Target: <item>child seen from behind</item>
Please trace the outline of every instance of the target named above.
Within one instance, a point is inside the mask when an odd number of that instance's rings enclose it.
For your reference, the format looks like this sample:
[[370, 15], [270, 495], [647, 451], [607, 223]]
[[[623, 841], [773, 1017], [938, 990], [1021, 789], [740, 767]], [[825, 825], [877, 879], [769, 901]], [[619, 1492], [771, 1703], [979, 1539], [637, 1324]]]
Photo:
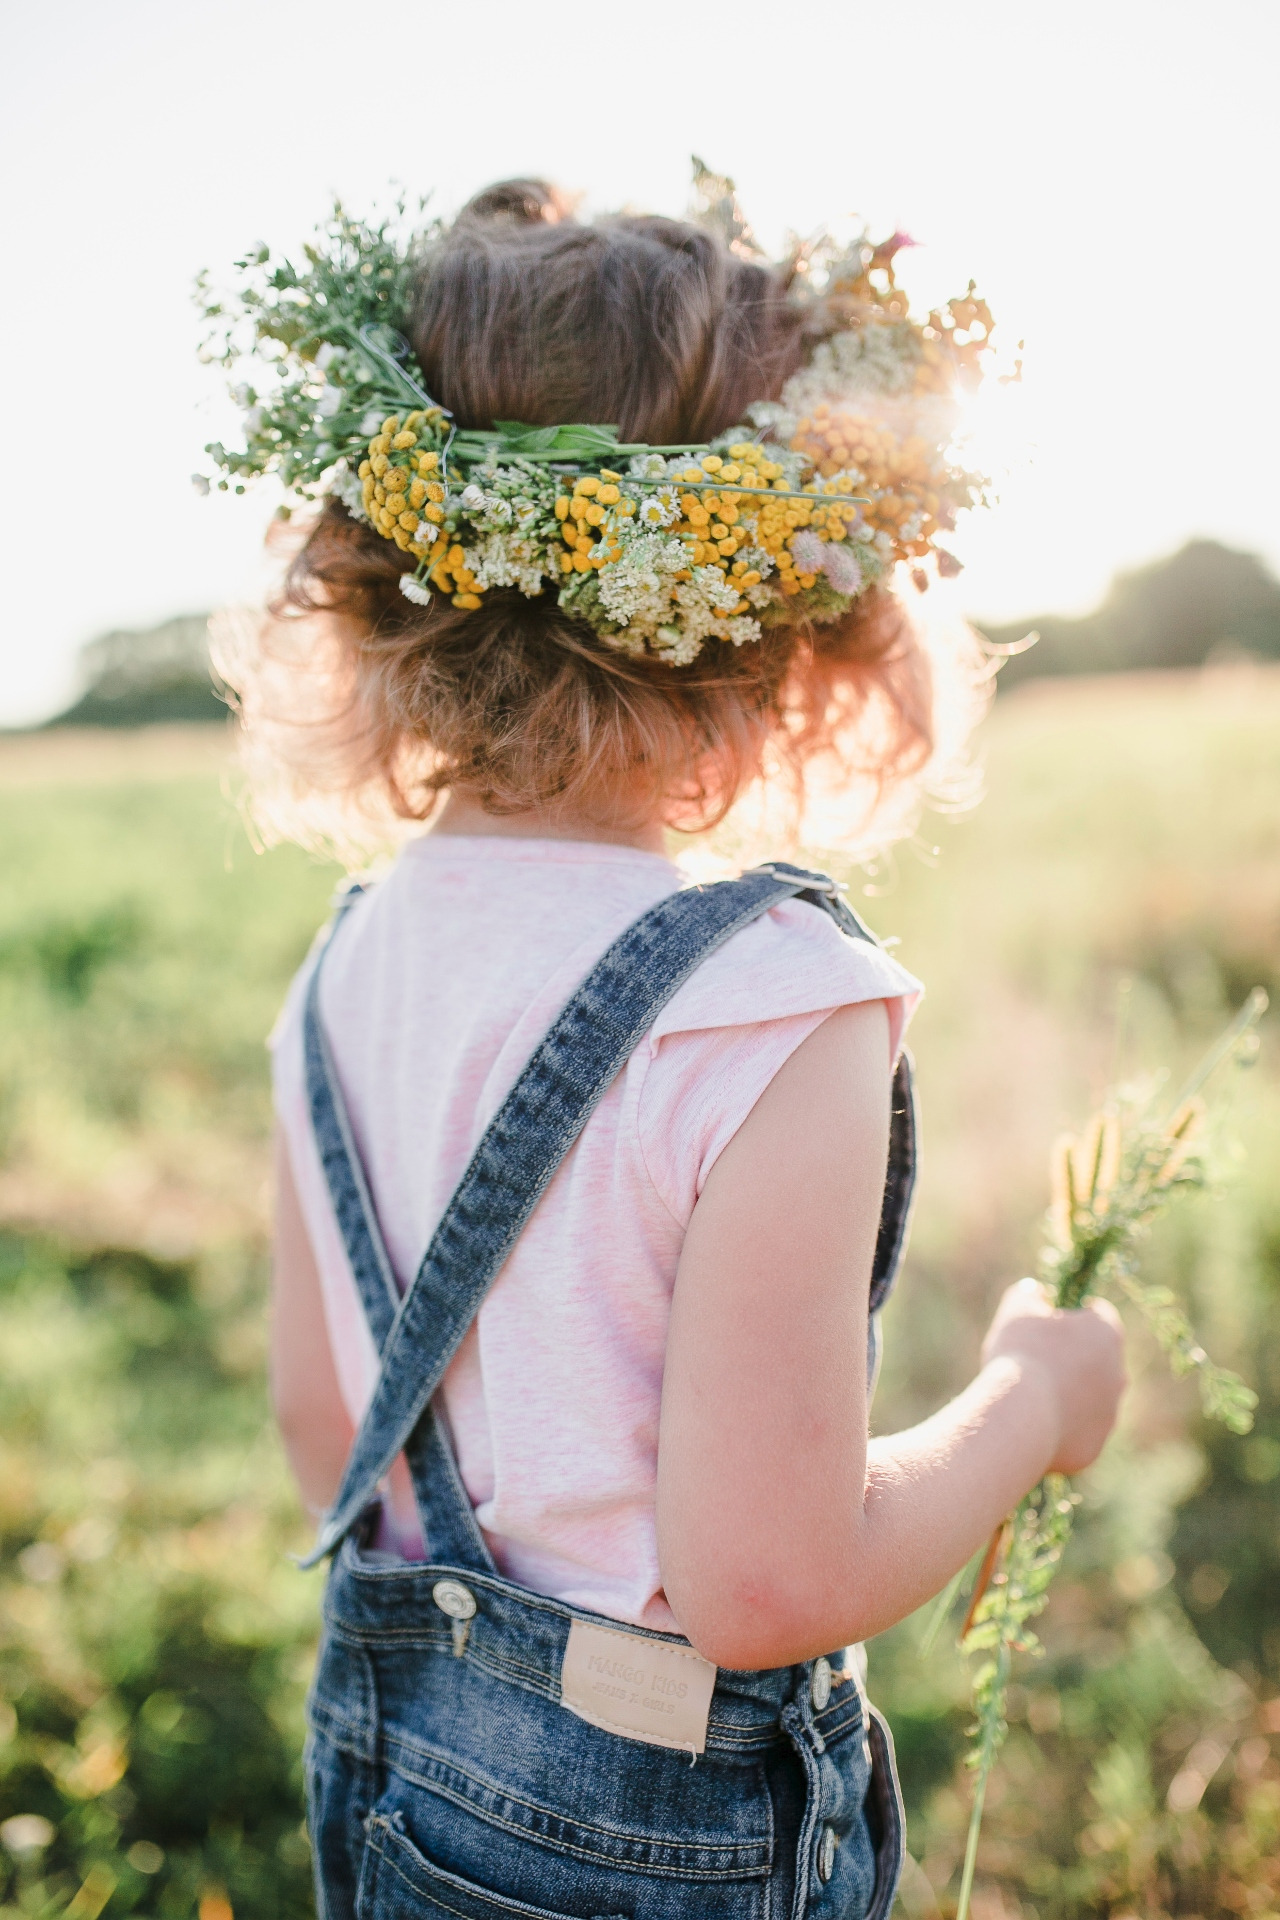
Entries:
[[[551, 189], [520, 180], [483, 193], [411, 258], [399, 330], [336, 319], [325, 347], [295, 334], [324, 464], [347, 431], [355, 449], [297, 548], [280, 603], [249, 654], [232, 664], [250, 754], [293, 806], [403, 841], [383, 878], [348, 893], [297, 980], [273, 1038], [279, 1136], [273, 1387], [284, 1440], [331, 1566], [310, 1719], [308, 1790], [320, 1909], [331, 1920], [401, 1916], [883, 1920], [903, 1858], [901, 1812], [888, 1732], [866, 1699], [860, 1644], [937, 1593], [1046, 1470], [1075, 1472], [1095, 1457], [1113, 1423], [1124, 1377], [1118, 1321], [1104, 1304], [1062, 1313], [1028, 1280], [1003, 1294], [970, 1386], [908, 1433], [868, 1440], [879, 1310], [900, 1262], [914, 1178], [914, 1113], [904, 1035], [921, 990], [820, 876], [781, 859], [703, 886], [669, 858], [667, 833], [705, 834], [750, 790], [825, 801], [907, 822], [960, 725], [968, 656], [932, 657], [891, 582], [932, 559], [953, 516], [929, 424], [952, 339], [907, 327], [888, 258], [814, 288], [699, 225], [631, 216], [578, 224]], [[394, 411], [356, 418], [361, 381], [386, 380]], [[855, 418], [835, 403], [845, 374], [869, 397]]]

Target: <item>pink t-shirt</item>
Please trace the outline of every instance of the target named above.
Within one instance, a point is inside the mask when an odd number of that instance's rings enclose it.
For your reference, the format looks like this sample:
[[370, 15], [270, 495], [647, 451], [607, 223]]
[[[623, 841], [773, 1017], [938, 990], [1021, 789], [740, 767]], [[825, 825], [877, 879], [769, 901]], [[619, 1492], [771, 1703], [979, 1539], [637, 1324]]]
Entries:
[[[439, 1395], [463, 1480], [497, 1564], [507, 1578], [576, 1606], [651, 1629], [676, 1630], [661, 1587], [656, 1545], [655, 1498], [660, 1395], [670, 1298], [685, 1230], [709, 1171], [784, 1061], [835, 1007], [875, 998], [888, 1002], [895, 1053], [921, 988], [885, 951], [842, 935], [825, 912], [791, 900], [732, 936], [675, 994], [603, 1098], [546, 1191], [447, 1372]], [[351, 908], [321, 976], [321, 1012], [393, 1269], [404, 1290], [479, 1138], [561, 1006], [622, 929], [689, 879], [665, 857], [594, 843], [426, 835], [408, 846], [381, 884]], [[273, 1036], [276, 1103], [322, 1283], [327, 1326], [344, 1402], [358, 1423], [378, 1369], [312, 1137], [303, 1074], [302, 1009], [313, 956], [297, 977]], [[392, 1519], [399, 1551], [420, 1556], [422, 1540], [411, 1512]]]

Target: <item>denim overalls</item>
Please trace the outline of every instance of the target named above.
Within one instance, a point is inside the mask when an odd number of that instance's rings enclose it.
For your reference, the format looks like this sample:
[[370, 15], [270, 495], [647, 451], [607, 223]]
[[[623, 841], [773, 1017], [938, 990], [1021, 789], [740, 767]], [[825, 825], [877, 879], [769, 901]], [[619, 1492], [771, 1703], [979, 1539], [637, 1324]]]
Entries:
[[[318, 1014], [316, 967], [305, 1013], [306, 1070], [312, 1118], [333, 1205], [382, 1364], [380, 1377], [311, 1561], [335, 1553], [325, 1595], [323, 1638], [309, 1706], [308, 1796], [321, 1916], [330, 1920], [803, 1920], [886, 1920], [903, 1858], [901, 1809], [888, 1730], [866, 1702], [860, 1648], [776, 1670], [718, 1672], [680, 1640], [601, 1619], [503, 1580], [485, 1544], [430, 1399], [536, 1202], [608, 1086], [667, 1000], [707, 955], [772, 905], [795, 896], [829, 912], [847, 934], [872, 939], [826, 878], [779, 863], [728, 882], [676, 892], [641, 917], [606, 952], [558, 1016], [484, 1134], [403, 1299], [398, 1295]], [[914, 1118], [910, 1069], [904, 1057], [895, 1080], [889, 1173], [872, 1283], [872, 1310], [883, 1304], [901, 1257], [914, 1179]], [[407, 1456], [429, 1555], [410, 1564], [368, 1547], [380, 1482], [402, 1448]], [[676, 1715], [672, 1741], [609, 1730], [609, 1715], [640, 1710]], [[570, 1681], [570, 1644], [585, 1646], [604, 1720]]]

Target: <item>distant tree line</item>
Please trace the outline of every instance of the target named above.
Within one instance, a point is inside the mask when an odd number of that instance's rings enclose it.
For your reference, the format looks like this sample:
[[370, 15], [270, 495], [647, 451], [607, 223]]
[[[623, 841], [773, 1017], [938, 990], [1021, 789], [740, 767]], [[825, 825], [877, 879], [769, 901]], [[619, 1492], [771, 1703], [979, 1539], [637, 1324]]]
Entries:
[[1074, 620], [1049, 613], [1001, 626], [984, 626], [985, 637], [999, 645], [1017, 644], [1030, 630], [1040, 633], [1038, 644], [1010, 659], [1001, 670], [999, 684], [1004, 688], [1030, 677], [1199, 666], [1212, 659], [1237, 657], [1280, 658], [1280, 585], [1258, 557], [1204, 538], [1188, 542], [1178, 552], [1115, 578], [1102, 604], [1094, 612]]
[[81, 650], [79, 666], [82, 691], [74, 703], [46, 724], [52, 726], [134, 727], [154, 723], [226, 721], [228, 709], [215, 689], [209, 662], [207, 613], [177, 616], [146, 630], [115, 630], [92, 640]]
[[[1040, 634], [1038, 644], [1008, 660], [999, 677], [1002, 688], [1032, 677], [1195, 666], [1217, 657], [1249, 656], [1280, 660], [1280, 585], [1258, 557], [1202, 538], [1138, 570], [1117, 576], [1098, 609], [1074, 620], [1050, 613], [982, 630], [997, 645], [1015, 645], [1033, 630]], [[206, 614], [176, 617], [148, 630], [116, 630], [91, 641], [81, 653], [82, 695], [47, 725], [125, 727], [161, 722], [225, 721], [228, 709], [215, 689], [209, 666]]]

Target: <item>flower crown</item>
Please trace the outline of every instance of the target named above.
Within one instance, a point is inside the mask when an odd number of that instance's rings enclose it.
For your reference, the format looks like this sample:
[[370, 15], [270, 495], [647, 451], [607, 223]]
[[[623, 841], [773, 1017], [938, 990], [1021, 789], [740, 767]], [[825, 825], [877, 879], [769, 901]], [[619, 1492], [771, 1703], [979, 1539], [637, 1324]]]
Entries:
[[[922, 320], [912, 318], [893, 272], [904, 234], [873, 246], [864, 235], [843, 249], [825, 239], [798, 250], [791, 263], [794, 297], [805, 304], [809, 358], [774, 401], [752, 404], [743, 423], [709, 443], [659, 447], [621, 443], [611, 426], [496, 424], [491, 432], [461, 430], [424, 388], [405, 335], [415, 277], [442, 227], [438, 221], [397, 241], [403, 206], [377, 226], [355, 221], [338, 204], [298, 268], [261, 246], [236, 265], [243, 282], [237, 295], [219, 299], [202, 275], [197, 294], [210, 331], [203, 356], [227, 367], [252, 354], [263, 369], [262, 384], [238, 383], [231, 392], [245, 409], [246, 451], [208, 446], [222, 491], [269, 472], [304, 500], [331, 495], [406, 555], [401, 592], [424, 607], [440, 595], [462, 610], [479, 608], [490, 591], [511, 587], [532, 598], [549, 591], [612, 648], [686, 666], [710, 637], [739, 645], [759, 640], [762, 625], [839, 619], [858, 595], [901, 560], [923, 591], [928, 559], [946, 577], [961, 565], [936, 539], [987, 494], [985, 478], [961, 465], [953, 444], [960, 390], [978, 384], [994, 323], [973, 290]], [[740, 253], [758, 252], [733, 200], [732, 183], [698, 168], [701, 214]]]

